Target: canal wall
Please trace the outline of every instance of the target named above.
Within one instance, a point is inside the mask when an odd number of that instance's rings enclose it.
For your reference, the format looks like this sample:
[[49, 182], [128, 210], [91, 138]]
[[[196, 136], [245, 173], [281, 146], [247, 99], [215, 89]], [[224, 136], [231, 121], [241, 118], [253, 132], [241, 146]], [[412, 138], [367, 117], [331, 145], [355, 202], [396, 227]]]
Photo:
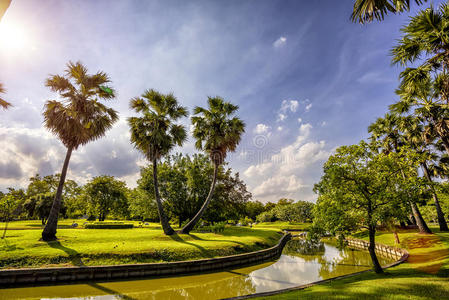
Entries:
[[[276, 295], [292, 291], [302, 290], [316, 285], [330, 282], [335, 280], [347, 278], [364, 273], [370, 272], [373, 270], [366, 270], [358, 272], [322, 280], [298, 286], [274, 291], [258, 293], [247, 295], [222, 299], [223, 300], [237, 300], [246, 299], [269, 296]], [[386, 269], [395, 266], [407, 261], [409, 254], [407, 250], [376, 243], [376, 251], [379, 255], [384, 256], [391, 258], [396, 259], [396, 261], [381, 268]], [[354, 248], [364, 250], [368, 250], [369, 242], [363, 240], [351, 238], [346, 238], [345, 240], [350, 248]]]
[[148, 277], [167, 276], [178, 275], [201, 272], [216, 271], [224, 269], [246, 265], [259, 263], [277, 258], [280, 256], [285, 245], [291, 238], [291, 233], [285, 233], [276, 245], [270, 248], [248, 253], [216, 258], [187, 261], [160, 263], [132, 264], [108, 266], [90, 266], [68, 267], [46, 268], [31, 268], [0, 270], [0, 287], [6, 287], [27, 284], [44, 284], [64, 282], [126, 279], [131, 278]]

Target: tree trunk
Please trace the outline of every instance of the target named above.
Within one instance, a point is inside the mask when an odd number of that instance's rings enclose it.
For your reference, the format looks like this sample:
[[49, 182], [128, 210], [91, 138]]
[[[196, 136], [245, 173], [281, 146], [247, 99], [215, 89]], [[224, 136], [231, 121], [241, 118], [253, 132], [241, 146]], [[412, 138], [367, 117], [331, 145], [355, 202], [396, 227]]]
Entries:
[[407, 221], [408, 221], [409, 225], [417, 225], [416, 223], [415, 216], [414, 218], [413, 213], [412, 213], [408, 215], [410, 216], [409, 217]]
[[59, 184], [57, 190], [52, 206], [49, 216], [48, 216], [46, 225], [42, 233], [42, 240], [47, 241], [52, 241], [57, 239], [56, 236], [58, 218], [61, 206], [61, 200], [63, 188], [70, 159], [73, 148], [69, 147], [67, 151], [60, 178]]
[[396, 245], [397, 244], [400, 244], [400, 240], [397, 232], [395, 231], [393, 231], [394, 236], [395, 240]]
[[406, 223], [404, 221], [400, 221], [400, 226], [401, 228], [405, 228], [406, 227]]
[[443, 145], [448, 155], [449, 155], [449, 142], [447, 138], [440, 134], [441, 141], [443, 142]]
[[369, 244], [368, 248], [370, 256], [372, 260], [373, 266], [374, 271], [379, 274], [384, 272], [378, 260], [377, 256], [375, 252], [375, 230], [376, 232], [375, 226], [371, 225], [369, 225]]
[[2, 237], [3, 240], [6, 236], [7, 228], [8, 228], [9, 218], [5, 220], [5, 224], [4, 231]]
[[214, 163], [214, 170], [213, 179], [208, 196], [202, 206], [198, 212], [188, 223], [188, 224], [183, 227], [179, 232], [179, 233], [184, 234], [189, 234], [190, 232], [195, 226], [201, 218], [209, 204], [212, 198], [213, 193], [215, 188], [218, 170], [218, 164]]
[[449, 231], [449, 229], [442, 210], [440, 205], [438, 197], [433, 185], [433, 182], [428, 170], [427, 164], [424, 162], [422, 165], [424, 174], [428, 181], [429, 181], [436, 210], [437, 214], [440, 231]]
[[411, 208], [415, 219], [416, 221], [416, 225], [418, 226], [420, 233], [425, 233], [432, 234], [432, 232], [427, 225], [420, 212], [418, 207], [415, 202], [410, 201]]
[[157, 160], [153, 158], [153, 177], [154, 191], [157, 205], [158, 209], [158, 212], [161, 224], [165, 235], [173, 235], [175, 232], [172, 228], [169, 223], [169, 221], [164, 211], [162, 203], [160, 198], [158, 186], [157, 171]]

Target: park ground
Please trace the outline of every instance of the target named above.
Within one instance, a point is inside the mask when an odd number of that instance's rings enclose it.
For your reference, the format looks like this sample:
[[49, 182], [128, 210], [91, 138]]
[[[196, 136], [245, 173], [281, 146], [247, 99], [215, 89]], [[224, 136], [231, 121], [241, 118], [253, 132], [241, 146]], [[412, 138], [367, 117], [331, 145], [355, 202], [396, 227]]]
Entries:
[[[376, 242], [392, 246], [398, 246], [408, 250], [410, 255], [407, 263], [385, 270], [385, 274], [378, 275], [373, 272], [366, 273], [343, 279], [332, 281], [328, 283], [314, 286], [309, 288], [268, 297], [256, 298], [260, 299], [449, 299], [449, 232], [440, 232], [436, 227], [432, 227], [434, 235], [427, 235], [419, 234], [412, 230], [405, 230], [399, 233], [401, 245], [395, 245], [394, 238], [391, 233], [379, 232], [376, 237]], [[355, 236], [367, 240], [367, 235], [362, 233]]]
[[[285, 228], [302, 230], [306, 226], [302, 224], [289, 224], [285, 222], [280, 222], [273, 224], [262, 224], [252, 227], [228, 227], [221, 233], [211, 233], [193, 232], [189, 235], [181, 235], [165, 236], [162, 231], [160, 225], [155, 223], [140, 224], [136, 221], [130, 221], [125, 223], [134, 223], [135, 229], [97, 229], [71, 228], [72, 220], [60, 220], [58, 231], [58, 241], [50, 242], [39, 241], [42, 228], [40, 221], [33, 220], [31, 221], [16, 221], [9, 224], [5, 239], [0, 240], [0, 268], [42, 267], [49, 266], [112, 265], [130, 263], [144, 263], [187, 260], [225, 256], [264, 249], [276, 245], [281, 236], [280, 229]], [[85, 220], [75, 220], [82, 226]], [[0, 230], [4, 227], [5, 223], [0, 223]]]

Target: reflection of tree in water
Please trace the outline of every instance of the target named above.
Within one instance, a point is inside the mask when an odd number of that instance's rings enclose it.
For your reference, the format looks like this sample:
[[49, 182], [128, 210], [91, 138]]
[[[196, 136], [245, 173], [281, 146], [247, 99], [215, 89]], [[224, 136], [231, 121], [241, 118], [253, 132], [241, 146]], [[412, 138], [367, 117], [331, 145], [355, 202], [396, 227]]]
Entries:
[[288, 255], [301, 257], [306, 261], [310, 261], [320, 257], [325, 254], [325, 248], [324, 243], [320, 241], [316, 242], [317, 241], [311, 241], [303, 239], [291, 239], [286, 245], [283, 251], [283, 254]]

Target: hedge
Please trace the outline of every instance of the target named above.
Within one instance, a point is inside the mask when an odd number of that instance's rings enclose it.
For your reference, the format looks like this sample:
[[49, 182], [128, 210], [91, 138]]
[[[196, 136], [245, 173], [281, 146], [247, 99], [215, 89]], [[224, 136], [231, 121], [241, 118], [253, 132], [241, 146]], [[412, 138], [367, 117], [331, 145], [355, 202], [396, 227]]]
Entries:
[[134, 224], [115, 223], [99, 224], [95, 224], [95, 223], [93, 224], [86, 224], [84, 227], [87, 229], [127, 229], [135, 227], [132, 225]]

